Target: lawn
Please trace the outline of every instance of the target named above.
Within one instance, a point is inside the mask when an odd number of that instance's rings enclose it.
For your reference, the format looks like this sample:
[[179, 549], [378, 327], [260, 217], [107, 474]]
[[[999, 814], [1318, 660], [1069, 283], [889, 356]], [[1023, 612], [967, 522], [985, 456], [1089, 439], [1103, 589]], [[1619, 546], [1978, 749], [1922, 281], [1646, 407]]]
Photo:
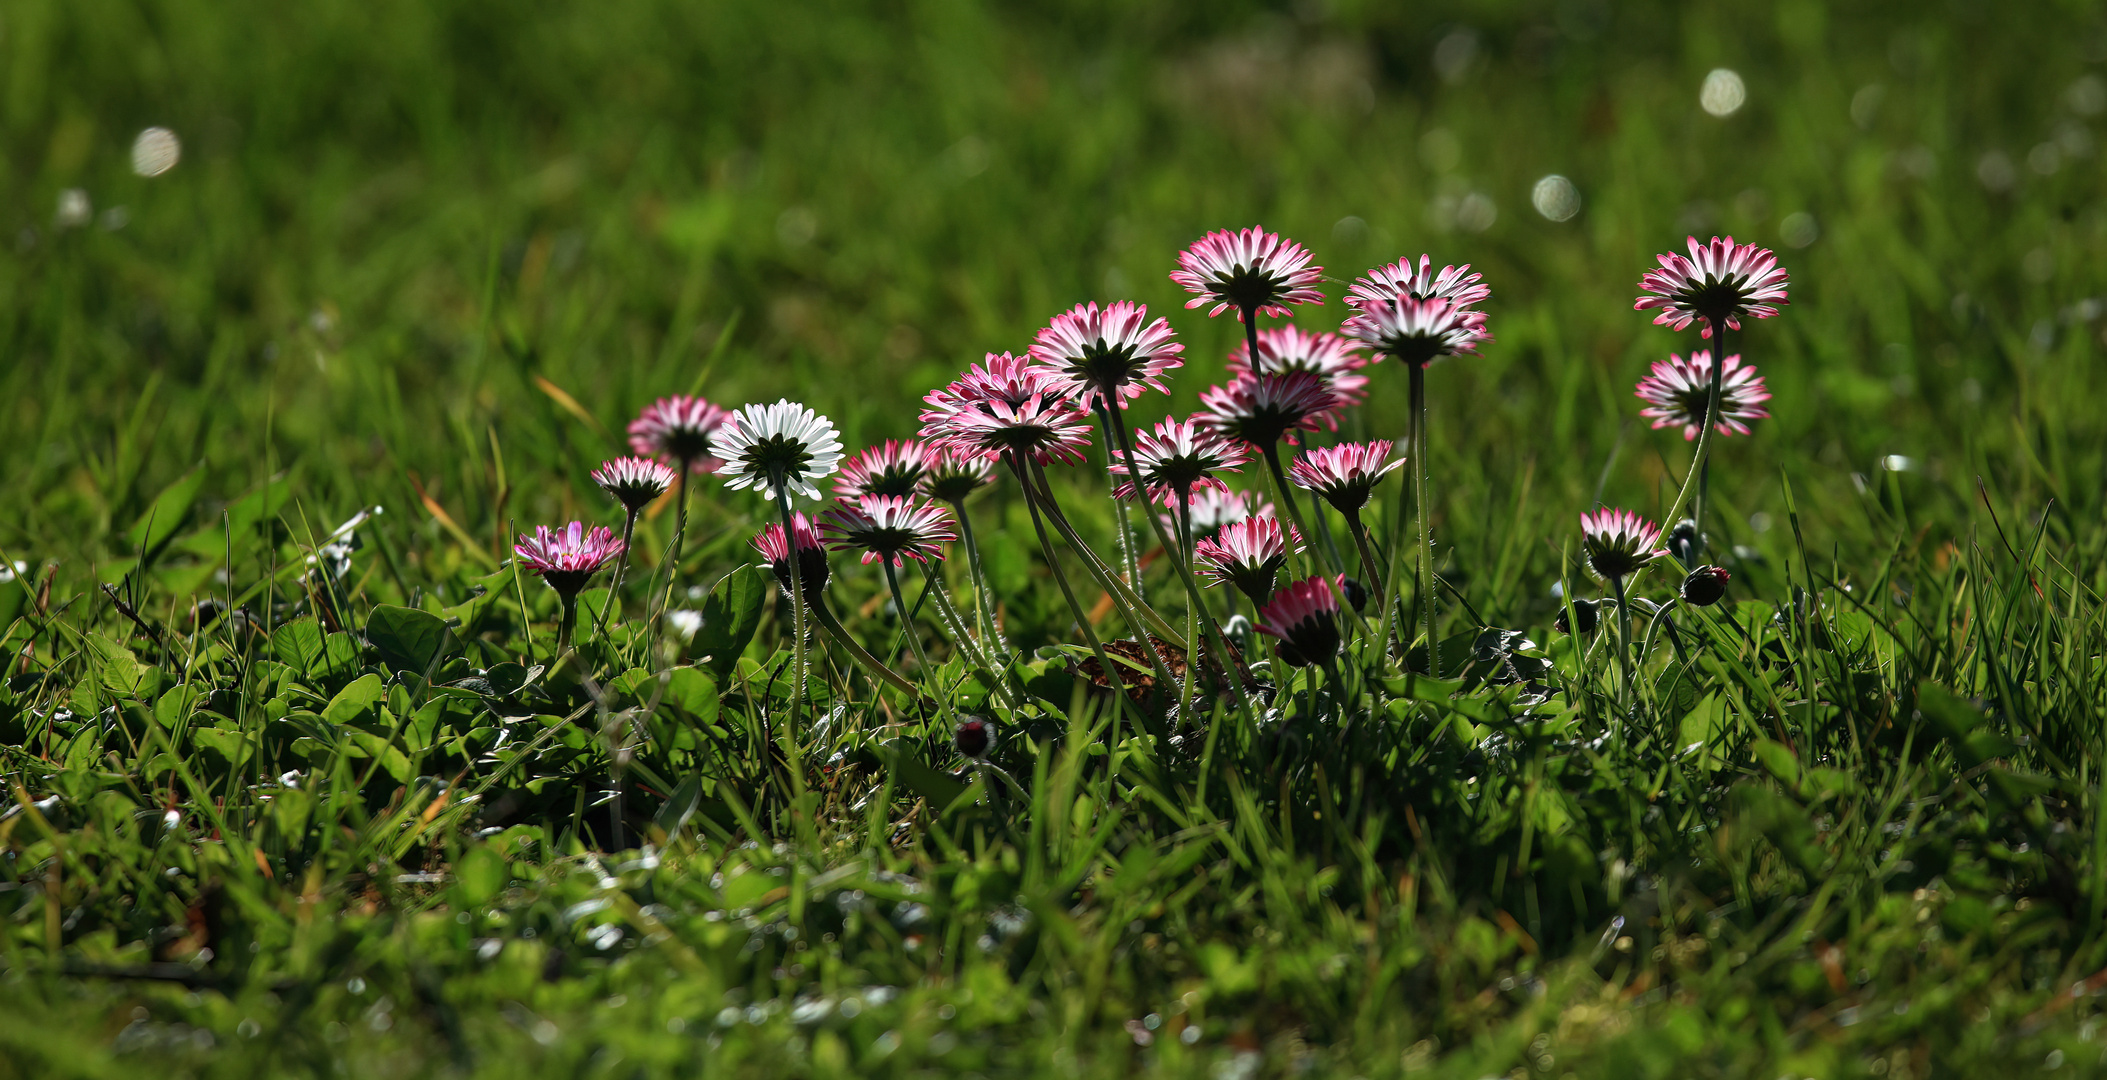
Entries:
[[[2098, 995], [2107, 991], [2107, 409], [2106, 185], [2107, 19], [2095, 4], [1498, 4], [851, 4], [14, 0], [0, 26], [0, 852], [0, 1076], [917, 1076], [1935, 1077], [2107, 1072]], [[1086, 302], [1139, 302], [1176, 334], [1182, 366], [1113, 414], [1049, 395], [1088, 442], [1077, 461], [995, 468], [937, 562], [830, 555], [808, 612], [751, 544], [785, 502], [702, 472], [629, 515], [592, 478], [647, 405], [686, 394], [732, 409], [789, 399], [830, 420], [847, 454], [924, 432], [924, 397]], [[1187, 304], [1178, 255], [1212, 231], [1253, 225], [1308, 246], [1324, 298], [1257, 325], [1340, 332], [1357, 277], [1420, 253], [1483, 275], [1485, 342], [1413, 372], [1406, 345], [1371, 348], [1363, 399], [1273, 449], [1283, 465], [1374, 439], [1411, 451], [1355, 518], [1274, 480], [1263, 455], [1221, 478], [1304, 534], [1273, 594], [1323, 598], [1307, 620], [1201, 581], [1182, 529], [1109, 497], [1105, 434], [1221, 409], [1245, 326]], [[1719, 235], [1775, 251], [1790, 301], [1721, 335], [1765, 380], [1767, 416], [1701, 444], [1651, 422], [1633, 388], [1660, 362], [1720, 344], [1632, 309], [1658, 256]], [[1598, 581], [1580, 515], [1617, 507], [1664, 525], [1692, 512], [1702, 489], [1702, 563], [1729, 575], [1714, 605], [1673, 557]], [[513, 551], [518, 536], [576, 521], [630, 535], [622, 579], [545, 580]]]

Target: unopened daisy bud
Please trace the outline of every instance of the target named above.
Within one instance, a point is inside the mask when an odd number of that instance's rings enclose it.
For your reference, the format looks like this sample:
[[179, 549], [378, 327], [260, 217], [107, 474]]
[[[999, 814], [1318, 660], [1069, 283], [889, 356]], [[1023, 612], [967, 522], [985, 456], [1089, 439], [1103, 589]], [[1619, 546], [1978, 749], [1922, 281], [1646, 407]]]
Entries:
[[[1570, 602], [1573, 618], [1579, 625], [1579, 634], [1585, 636], [1593, 633], [1598, 623], [1598, 601], [1583, 599], [1575, 599]], [[1554, 619], [1554, 628], [1561, 633], [1572, 633], [1565, 608], [1561, 607]]]
[[967, 716], [954, 729], [954, 747], [963, 757], [977, 762], [985, 760], [994, 743], [994, 732], [992, 724], [987, 720], [979, 717]]
[[592, 473], [592, 479], [631, 513], [635, 513], [665, 493], [679, 476], [674, 469], [660, 462], [645, 457], [630, 457], [604, 462], [600, 468]]
[[1725, 569], [1714, 566], [1704, 566], [1691, 571], [1684, 580], [1680, 588], [1681, 599], [1692, 606], [1703, 607], [1710, 606], [1723, 598], [1731, 575]]
[[1341, 591], [1344, 598], [1357, 615], [1365, 610], [1370, 596], [1368, 588], [1356, 578], [1341, 576], [1340, 581]]
[[1695, 522], [1687, 518], [1677, 522], [1669, 532], [1663, 545], [1669, 554], [1685, 567], [1695, 563], [1705, 545]]
[[1328, 663], [1337, 655], [1342, 638], [1338, 620], [1339, 600], [1334, 579], [1318, 576], [1291, 583], [1260, 610], [1258, 631], [1280, 640], [1277, 649], [1282, 660], [1297, 667]]
[[[808, 603], [816, 604], [824, 592], [830, 573], [824, 546], [805, 514], [799, 513], [793, 515], [799, 573]], [[787, 593], [793, 587], [789, 559], [790, 550], [784, 541], [783, 527], [779, 524], [771, 524], [754, 537], [751, 544], [769, 563], [772, 571], [781, 588]]]

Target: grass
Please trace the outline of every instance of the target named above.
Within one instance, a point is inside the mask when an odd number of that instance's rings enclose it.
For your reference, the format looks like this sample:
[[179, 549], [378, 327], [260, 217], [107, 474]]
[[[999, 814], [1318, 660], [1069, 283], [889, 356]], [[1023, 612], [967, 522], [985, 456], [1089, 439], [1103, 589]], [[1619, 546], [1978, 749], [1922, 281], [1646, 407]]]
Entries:
[[[2099, 136], [2107, 26], [2084, 4], [2009, 16], [1963, 5], [1465, 5], [1438, 15], [1372, 5], [795, 6], [21, 1], [0, 18], [0, 201], [14, 245], [0, 260], [0, 554], [22, 568], [0, 591], [7, 679], [0, 693], [0, 1075], [917, 1075], [1945, 1076], [2101, 1070], [2096, 994], [2107, 987], [2103, 580]], [[674, 528], [663, 508], [641, 521], [625, 617], [551, 668], [556, 598], [505, 564], [511, 533], [577, 517], [619, 523], [587, 477], [647, 400], [685, 390], [728, 404], [794, 397], [833, 417], [851, 446], [912, 433], [918, 396], [1078, 300], [1132, 298], [1170, 315], [1189, 351], [1167, 407], [1189, 412], [1239, 332], [1180, 307], [1173, 254], [1207, 229], [1262, 222], [1310, 244], [1337, 280], [1422, 249], [1486, 273], [1496, 346], [1428, 373], [1438, 565], [1468, 604], [1441, 604], [1439, 638], [1514, 627], [1548, 691], [1414, 676], [1359, 645], [1338, 687], [1287, 684], [1257, 725], [1224, 711], [1171, 746], [1117, 724], [1071, 675], [1072, 626], [1008, 478], [972, 505], [1030, 704], [998, 714], [1000, 779], [948, 751], [949, 717], [872, 686], [835, 650], [819, 660], [818, 717], [788, 729], [787, 622], [744, 546], [771, 506], [702, 484], [674, 594], [705, 621], [669, 658], [650, 647], [643, 589]], [[1616, 664], [1551, 630], [1585, 508], [1667, 509], [1690, 458], [1681, 438], [1640, 424], [1630, 385], [1679, 340], [1629, 309], [1639, 272], [1689, 232], [1728, 232], [1781, 250], [1794, 302], [1743, 336], [1777, 416], [1717, 448], [1709, 498], [1733, 600], [1662, 631], [1634, 683], [1638, 721], [1607, 739]], [[830, 603], [872, 652], [908, 654], [881, 575], [837, 556]], [[946, 707], [990, 712], [989, 693], [921, 614], [926, 639]], [[1055, 487], [1098, 552], [1115, 551], [1100, 480], [1074, 468]], [[1404, 373], [1382, 369], [1347, 435], [1403, 436]], [[130, 139], [151, 123], [180, 134], [182, 163], [154, 179], [130, 172]], [[1725, 119], [1697, 106], [1712, 68], [1738, 70], [1749, 101]], [[1585, 200], [1565, 223], [1530, 209], [1532, 186], [1555, 172]], [[1158, 563], [1148, 593], [1182, 627], [1180, 592]], [[86, 225], [53, 216], [68, 188], [90, 197]], [[354, 545], [317, 552], [365, 507]]]

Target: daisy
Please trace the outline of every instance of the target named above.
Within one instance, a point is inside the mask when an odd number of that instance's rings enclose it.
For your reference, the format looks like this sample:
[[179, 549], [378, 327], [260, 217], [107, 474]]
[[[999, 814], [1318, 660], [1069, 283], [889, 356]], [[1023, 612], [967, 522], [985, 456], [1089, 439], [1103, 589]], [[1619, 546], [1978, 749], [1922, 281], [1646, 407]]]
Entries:
[[1660, 547], [1661, 528], [1628, 511], [1604, 509], [1580, 515], [1584, 551], [1588, 568], [1591, 574], [1619, 589], [1623, 580], [1668, 553]]
[[[801, 512], [792, 516], [799, 564], [798, 570], [807, 604], [817, 604], [828, 582], [830, 571], [824, 547], [809, 518]], [[784, 530], [782, 524], [770, 524], [752, 539], [752, 546], [767, 560], [776, 579], [786, 594], [792, 590], [792, 576], [789, 560], [789, 549], [784, 540]]]
[[1167, 391], [1161, 376], [1183, 364], [1178, 355], [1182, 350], [1165, 318], [1148, 323], [1146, 306], [1121, 300], [1101, 308], [1094, 302], [1081, 304], [1056, 317], [1037, 334], [1029, 354], [1056, 388], [1093, 406], [1105, 397], [1122, 404], [1149, 389]]
[[958, 506], [977, 489], [994, 482], [993, 463], [985, 457], [960, 453], [948, 447], [932, 446], [927, 453], [926, 466], [920, 481], [920, 491], [929, 498]]
[[1186, 305], [1190, 309], [1213, 303], [1209, 317], [1234, 309], [1240, 321], [1249, 321], [1256, 313], [1281, 318], [1290, 317], [1289, 304], [1322, 303], [1324, 298], [1315, 286], [1322, 281], [1322, 267], [1311, 266], [1311, 253], [1299, 244], [1254, 226], [1240, 231], [1212, 231], [1179, 255], [1180, 270], [1171, 273], [1169, 278], [1197, 296]]
[[924, 562], [942, 560], [942, 543], [957, 540], [946, 511], [939, 506], [917, 505], [912, 498], [868, 495], [842, 500], [820, 516], [820, 526], [832, 550], [860, 549], [865, 564], [882, 559], [890, 565], [898, 565], [902, 557]]
[[1244, 375], [1226, 385], [1213, 387], [1201, 394], [1201, 412], [1195, 415], [1193, 422], [1225, 439], [1244, 442], [1267, 452], [1283, 438], [1292, 444], [1299, 442], [1296, 431], [1314, 430], [1323, 425], [1340, 403], [1338, 395], [1319, 377], [1304, 371], [1283, 375]]
[[1345, 405], [1359, 404], [1365, 397], [1368, 377], [1357, 372], [1371, 363], [1360, 343], [1333, 333], [1311, 333], [1292, 326], [1259, 330], [1256, 335], [1259, 360], [1255, 373], [1250, 361], [1250, 347], [1242, 342], [1229, 354], [1226, 367], [1231, 378], [1250, 374], [1277, 375], [1301, 371], [1312, 373], [1324, 379]]
[[[1681, 424], [1686, 441], [1696, 439], [1702, 430], [1713, 374], [1713, 353], [1709, 350], [1696, 350], [1686, 360], [1674, 354], [1653, 364], [1651, 374], [1637, 384], [1636, 394], [1652, 406], [1641, 411], [1641, 416], [1652, 418], [1655, 430]], [[1720, 372], [1719, 410], [1714, 430], [1723, 435], [1747, 435], [1750, 430], [1745, 422], [1770, 416], [1761, 403], [1771, 398], [1753, 365], [1745, 365], [1737, 354], [1726, 357]]]
[[748, 405], [734, 414], [717, 437], [715, 452], [724, 460], [729, 489], [762, 488], [773, 498], [785, 499], [790, 491], [815, 499], [822, 497], [813, 482], [834, 473], [841, 458], [842, 446], [831, 421], [804, 405], [781, 400], [772, 405]]
[[1298, 553], [1305, 549], [1298, 531], [1269, 517], [1248, 517], [1222, 527], [1217, 537], [1199, 540], [1194, 549], [1195, 569], [1211, 580], [1209, 585], [1225, 583], [1232, 584], [1258, 605], [1264, 605], [1271, 596], [1276, 573], [1286, 564], [1290, 551]]
[[1387, 474], [1403, 464], [1403, 459], [1390, 459], [1393, 443], [1387, 439], [1314, 449], [1301, 456], [1289, 469], [1289, 480], [1298, 487], [1315, 492], [1351, 520], [1366, 505], [1376, 484]]
[[1714, 566], [1701, 566], [1691, 571], [1680, 586], [1679, 595], [1684, 602], [1699, 607], [1708, 607], [1723, 598], [1731, 575], [1725, 569]]
[[605, 526], [596, 526], [588, 530], [581, 522], [573, 522], [556, 530], [539, 525], [534, 536], [520, 535], [514, 550], [523, 568], [541, 575], [548, 585], [567, 600], [576, 596], [592, 575], [616, 561], [624, 552], [624, 544]]
[[916, 440], [897, 441], [888, 440], [883, 444], [870, 447], [846, 461], [834, 486], [837, 494], [846, 497], [866, 495], [912, 496], [932, 464], [933, 455], [929, 447]]
[[1687, 238], [1689, 258], [1672, 252], [1658, 255], [1659, 268], [1644, 274], [1639, 284], [1644, 293], [1635, 301], [1634, 310], [1660, 309], [1653, 322], [1680, 331], [1699, 318], [1706, 321], [1701, 336], [1711, 338], [1715, 326], [1723, 322], [1729, 328], [1740, 330], [1740, 317], [1767, 318], [1778, 314], [1777, 306], [1787, 303], [1787, 272], [1778, 266], [1773, 252], [1752, 244], [1737, 244], [1732, 237], [1716, 237], [1702, 245], [1692, 236]]
[[714, 454], [713, 439], [733, 414], [699, 397], [675, 394], [647, 406], [627, 428], [632, 449], [639, 456], [653, 456], [700, 473], [716, 472], [724, 463]]
[[983, 761], [992, 747], [994, 739], [994, 726], [986, 719], [970, 716], [963, 719], [954, 730], [953, 746], [963, 757], [976, 762]]
[[941, 441], [948, 451], [989, 458], [1012, 454], [1027, 456], [1043, 464], [1058, 461], [1074, 464], [1084, 461], [1083, 448], [1090, 444], [1091, 428], [1087, 416], [1068, 399], [1041, 393], [1016, 404], [995, 400], [955, 411], [939, 423], [926, 426], [923, 432]]
[[631, 457], [603, 462], [602, 466], [591, 474], [592, 479], [632, 515], [665, 493], [679, 476], [674, 469], [658, 461], [643, 457]]
[[[1166, 507], [1176, 508], [1180, 496], [1189, 497], [1193, 491], [1211, 488], [1226, 490], [1227, 485], [1212, 475], [1217, 470], [1236, 471], [1252, 457], [1247, 445], [1229, 441], [1190, 422], [1166, 418], [1152, 430], [1138, 434], [1133, 450], [1134, 462], [1151, 497], [1160, 499]], [[1115, 491], [1116, 498], [1131, 499], [1136, 495], [1134, 483], [1130, 478]], [[1128, 475], [1127, 466], [1116, 462], [1109, 467], [1115, 475]]]
[[1423, 253], [1416, 268], [1409, 258], [1370, 271], [1351, 285], [1343, 301], [1349, 306], [1359, 308], [1405, 297], [1421, 300], [1445, 300], [1454, 308], [1483, 320], [1483, 314], [1470, 309], [1490, 297], [1490, 287], [1482, 283], [1482, 275], [1471, 273], [1469, 265], [1445, 266], [1438, 272], [1433, 271], [1431, 257]]
[[1483, 314], [1461, 308], [1442, 298], [1420, 299], [1407, 296], [1388, 300], [1365, 301], [1359, 312], [1342, 326], [1342, 332], [1404, 363], [1422, 367], [1443, 356], [1476, 355], [1479, 346], [1493, 340], [1483, 328]]
[[1253, 516], [1271, 518], [1275, 516], [1272, 505], [1247, 492], [1228, 490], [1203, 490], [1195, 490], [1187, 504], [1195, 536], [1207, 536], [1226, 526]]
[[1315, 576], [1289, 584], [1277, 596], [1261, 607], [1256, 630], [1280, 640], [1276, 650], [1283, 661], [1296, 667], [1330, 663], [1338, 652], [1342, 638], [1338, 620], [1340, 609], [1338, 590], [1344, 580]]
[[988, 353], [980, 364], [975, 365], [949, 385], [929, 393], [924, 399], [927, 408], [918, 417], [924, 425], [924, 439], [934, 439], [928, 428], [942, 421], [961, 409], [981, 406], [996, 400], [1015, 406], [1036, 395], [1061, 396], [1064, 392], [1045, 370], [1033, 364], [1028, 356], [1020, 357], [1005, 353]]

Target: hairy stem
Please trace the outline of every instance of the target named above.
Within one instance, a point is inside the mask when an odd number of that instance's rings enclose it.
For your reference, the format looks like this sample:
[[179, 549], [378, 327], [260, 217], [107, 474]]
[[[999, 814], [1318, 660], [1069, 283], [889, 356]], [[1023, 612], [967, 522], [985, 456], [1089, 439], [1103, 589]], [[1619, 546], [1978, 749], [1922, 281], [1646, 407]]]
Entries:
[[1430, 526], [1427, 453], [1428, 443], [1427, 431], [1428, 423], [1425, 389], [1425, 368], [1423, 364], [1413, 364], [1410, 369], [1410, 387], [1414, 472], [1421, 553], [1420, 602], [1430, 676], [1441, 677], [1441, 663], [1435, 635], [1435, 610], [1437, 599], [1433, 585], [1434, 551]]

